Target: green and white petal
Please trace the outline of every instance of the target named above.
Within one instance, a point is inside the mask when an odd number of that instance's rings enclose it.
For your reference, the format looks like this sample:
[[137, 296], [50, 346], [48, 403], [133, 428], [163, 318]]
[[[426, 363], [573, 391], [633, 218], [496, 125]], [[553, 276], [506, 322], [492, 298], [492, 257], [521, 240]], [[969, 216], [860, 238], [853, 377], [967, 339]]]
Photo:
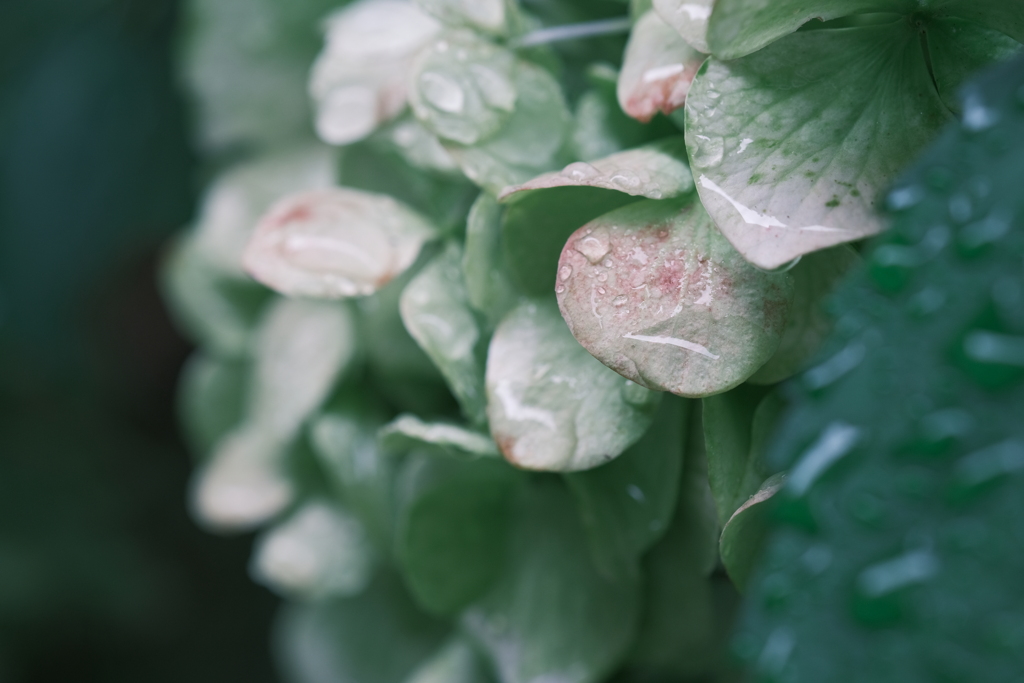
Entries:
[[518, 301], [519, 295], [509, 276], [501, 241], [502, 208], [491, 194], [482, 191], [474, 204], [467, 219], [464, 252], [462, 267], [468, 298], [472, 306], [479, 312], [485, 315], [490, 325], [495, 326]]
[[337, 379], [345, 370], [354, 357], [357, 347], [355, 324], [349, 308], [343, 304], [281, 298], [277, 300], [264, 317], [256, 340], [255, 363], [249, 419], [267, 433], [286, 443], [295, 436], [302, 424], [322, 403]]
[[576, 339], [603, 364], [640, 385], [695, 398], [725, 391], [744, 381], [771, 357], [778, 347], [793, 294], [790, 275], [765, 273], [751, 266], [722, 238], [695, 197], [668, 201], [642, 201], [602, 216], [575, 232], [566, 243], [559, 262], [557, 293], [561, 312]]
[[[967, 78], [987, 65], [1008, 59], [1022, 50], [1021, 40], [1010, 37], [1002, 26], [986, 27], [973, 22], [956, 18], [930, 20], [927, 24], [926, 34], [935, 82], [944, 103], [954, 112], [962, 112], [959, 89]], [[1019, 8], [1017, 14], [1024, 14]]]
[[418, 5], [448, 26], [471, 28], [488, 34], [501, 35], [507, 33], [511, 25], [518, 24], [518, 6], [511, 0], [417, 0]]
[[317, 599], [356, 594], [366, 587], [372, 577], [373, 553], [363, 527], [359, 520], [335, 505], [324, 500], [314, 500], [306, 503], [288, 518], [263, 533], [257, 541], [249, 570], [255, 580], [288, 597], [303, 599]]
[[405, 327], [441, 371], [470, 421], [478, 425], [485, 420], [484, 367], [483, 359], [476, 349], [481, 336], [477, 321], [470, 307], [466, 286], [462, 274], [462, 249], [454, 242], [448, 244], [445, 250], [428, 263], [409, 283], [403, 291], [400, 301], [400, 310]]
[[667, 115], [684, 104], [691, 83], [705, 56], [686, 43], [673, 28], [664, 22], [656, 12], [648, 11], [634, 24], [627, 46], [618, 80], [617, 99], [622, 109], [630, 116], [642, 122], [648, 122], [659, 112]]
[[341, 145], [357, 141], [372, 133], [380, 124], [397, 116], [406, 107], [409, 76], [415, 56], [441, 32], [442, 25], [409, 0], [363, 0], [336, 11], [325, 20], [325, 46], [313, 66], [308, 89], [316, 105], [316, 130], [321, 139], [330, 144]]
[[916, 31], [902, 19], [886, 24], [856, 28], [798, 32], [751, 56], [728, 63], [711, 58], [695, 80], [686, 104], [686, 141], [700, 198], [720, 230], [744, 257], [761, 268], [774, 269], [801, 255], [877, 233], [882, 227], [875, 207], [880, 194], [952, 116], [935, 92]]
[[576, 471], [592, 468], [616, 457], [640, 438], [650, 425], [660, 396], [617, 375], [592, 357], [573, 338], [553, 302], [546, 301], [527, 301], [512, 311], [497, 328], [490, 344], [486, 376], [489, 421], [492, 435], [507, 460], [524, 469], [556, 471]]
[[785, 474], [777, 474], [765, 481], [754, 494], [737, 509], [723, 529], [719, 546], [722, 562], [730, 578], [739, 591], [746, 587], [747, 581], [756, 564], [764, 545], [770, 524], [768, 512], [769, 502], [782, 487], [785, 481]]
[[466, 458], [493, 457], [501, 456], [496, 445], [490, 436], [458, 425], [444, 422], [426, 422], [411, 414], [402, 414], [383, 427], [379, 434], [380, 443], [387, 449], [395, 451], [432, 450], [449, 455]]
[[558, 172], [547, 173], [534, 178], [525, 183], [505, 188], [499, 195], [499, 201], [510, 204], [525, 199], [528, 193], [559, 187], [591, 187], [620, 192], [631, 196], [658, 199], [675, 197], [691, 191], [694, 185], [686, 158], [686, 148], [683, 136], [675, 136], [589, 162], [574, 162]]
[[243, 421], [248, 405], [251, 363], [248, 359], [226, 359], [217, 357], [202, 351], [196, 351], [186, 362], [178, 379], [178, 414], [183, 432], [194, 455], [201, 459], [205, 458], [216, 443]]
[[425, 218], [391, 197], [347, 188], [332, 188], [289, 195], [275, 204], [261, 220], [245, 252], [244, 261], [247, 271], [257, 280], [286, 295], [325, 298], [343, 298], [370, 294], [400, 274], [414, 262], [423, 244], [435, 236], [436, 230]]
[[907, 17], [920, 9], [921, 0], [715, 0], [707, 29], [708, 52], [723, 60], [735, 59], [750, 54], [795, 31], [811, 20], [826, 21], [857, 14], [876, 13], [891, 13]]
[[715, 0], [653, 0], [653, 7], [663, 21], [673, 28], [690, 46], [700, 52], [705, 54], [710, 52], [707, 42], [707, 33], [709, 20]]

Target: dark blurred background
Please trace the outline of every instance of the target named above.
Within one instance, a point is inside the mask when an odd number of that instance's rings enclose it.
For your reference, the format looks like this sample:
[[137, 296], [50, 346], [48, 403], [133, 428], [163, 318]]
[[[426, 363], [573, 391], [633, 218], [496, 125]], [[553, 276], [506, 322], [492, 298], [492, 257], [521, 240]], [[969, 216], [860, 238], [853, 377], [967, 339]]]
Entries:
[[198, 158], [190, 147], [189, 110], [172, 71], [178, 3], [173, 0], [0, 0], [0, 681], [219, 681], [269, 681], [274, 679], [267, 646], [275, 599], [246, 579], [250, 538], [219, 539], [196, 528], [185, 513], [185, 491], [191, 464], [178, 435], [174, 415], [175, 379], [189, 348], [170, 325], [156, 289], [156, 272], [166, 238], [191, 219], [198, 186]]

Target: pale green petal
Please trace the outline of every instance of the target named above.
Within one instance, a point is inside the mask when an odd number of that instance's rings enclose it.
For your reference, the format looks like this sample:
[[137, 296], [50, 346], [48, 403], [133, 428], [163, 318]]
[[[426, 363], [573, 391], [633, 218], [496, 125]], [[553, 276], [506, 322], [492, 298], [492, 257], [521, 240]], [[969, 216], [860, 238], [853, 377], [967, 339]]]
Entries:
[[493, 437], [506, 458], [515, 465], [527, 469], [557, 471], [574, 471], [592, 468], [616, 457], [641, 437], [650, 424], [660, 395], [620, 377], [593, 358], [573, 338], [553, 303], [545, 300], [525, 302], [512, 311], [496, 330], [489, 349], [486, 377], [490, 426]]
[[686, 141], [700, 197], [718, 227], [743, 256], [761, 268], [774, 269], [804, 254], [867, 236], [882, 229], [876, 206], [880, 194], [951, 116], [937, 96], [928, 71], [917, 32], [904, 21], [857, 28], [798, 32], [751, 56], [726, 63], [711, 58], [695, 80], [686, 104]]
[[492, 659], [502, 683], [534, 683], [547, 680], [562, 683], [596, 683], [609, 674], [618, 663], [632, 641], [639, 611], [639, 582], [627, 579], [610, 580], [602, 577], [591, 562], [584, 533], [567, 492], [558, 480], [536, 479], [519, 502], [511, 533], [512, 541], [500, 578], [491, 591], [464, 613], [462, 623], [467, 632]]
[[785, 475], [777, 474], [765, 481], [754, 494], [737, 509], [723, 529], [720, 541], [720, 552], [723, 564], [737, 589], [743, 590], [761, 552], [769, 528], [768, 503], [784, 484]]
[[255, 345], [255, 363], [249, 419], [265, 431], [285, 442], [294, 436], [302, 424], [322, 403], [337, 379], [353, 359], [357, 346], [355, 324], [349, 308], [343, 304], [279, 298], [268, 311], [261, 323]]
[[848, 272], [863, 261], [849, 246], [844, 245], [803, 256], [797, 265], [790, 270], [794, 284], [794, 298], [790, 308], [785, 329], [778, 350], [748, 381], [759, 384], [773, 384], [788, 378], [804, 368], [811, 359], [832, 329], [834, 319], [825, 311], [825, 302]]
[[387, 449], [396, 451], [423, 450], [435, 450], [448, 455], [466, 458], [488, 457], [501, 456], [496, 445], [490, 436], [455, 424], [440, 422], [425, 422], [413, 414], [402, 414], [381, 429], [379, 436], [382, 445]]
[[1024, 44], [1024, 14], [1021, 10], [1019, 3], [1012, 0], [923, 0], [923, 4], [938, 18], [962, 19], [1002, 33]]
[[[1024, 41], [1024, 26], [1018, 28], [1019, 40], [1009, 37], [1005, 26], [999, 25], [988, 27], [956, 18], [928, 21], [926, 34], [935, 82], [944, 103], [955, 112], [961, 112], [959, 89], [966, 79], [980, 69], [992, 63], [1008, 59], [1023, 49], [1020, 41]], [[1017, 15], [1024, 15], [1024, 11], [1018, 8]]]
[[519, 295], [509, 276], [504, 254], [501, 247], [501, 231], [502, 209], [491, 194], [482, 191], [472, 208], [466, 224], [465, 247], [462, 268], [469, 301], [476, 310], [486, 316], [490, 325], [495, 326], [505, 314], [515, 306]]
[[439, 139], [429, 131], [414, 116], [408, 115], [379, 131], [378, 137], [388, 142], [390, 147], [398, 152], [406, 163], [422, 171], [449, 174], [458, 172], [458, 167], [454, 160], [441, 144]]
[[603, 575], [609, 578], [634, 575], [638, 572], [640, 556], [666, 532], [674, 513], [686, 437], [686, 425], [690, 410], [690, 402], [667, 395], [662, 401], [652, 425], [641, 439], [612, 462], [585, 472], [566, 474], [565, 479], [574, 497], [589, 540], [595, 563]]
[[691, 83], [705, 56], [686, 43], [672, 27], [666, 23], [653, 11], [648, 11], [634, 25], [627, 46], [618, 80], [617, 93], [619, 104], [626, 113], [639, 121], [648, 122], [658, 113], [668, 114], [684, 104]]
[[498, 577], [508, 560], [507, 535], [513, 497], [522, 475], [498, 458], [469, 461], [420, 453], [411, 455], [404, 465], [398, 482], [399, 508], [395, 551], [406, 582], [419, 604], [434, 614], [455, 614], [485, 593]]
[[679, 33], [686, 42], [695, 49], [703, 53], [710, 53], [707, 41], [708, 24], [715, 0], [654, 0], [653, 7], [662, 19]]
[[400, 302], [400, 310], [405, 327], [441, 371], [470, 421], [477, 425], [485, 420], [484, 369], [483, 359], [477, 347], [481, 337], [477, 321], [470, 307], [462, 270], [462, 250], [457, 243], [449, 243], [445, 250], [428, 263], [405, 287]]
[[194, 455], [204, 459], [212, 447], [231, 430], [242, 422], [247, 406], [251, 369], [251, 363], [246, 359], [221, 359], [198, 350], [188, 360], [182, 369], [178, 386], [178, 413], [183, 432]]
[[[733, 59], [750, 54], [793, 32], [812, 19], [826, 21], [855, 14], [872, 13], [896, 13], [908, 16], [919, 8], [919, 0], [715, 0], [707, 31], [708, 51], [720, 59]], [[836, 45], [836, 51], [841, 52], [842, 48]]]
[[423, 244], [435, 236], [436, 230], [426, 219], [391, 197], [347, 188], [333, 188], [292, 194], [278, 201], [261, 220], [245, 252], [244, 261], [247, 271], [257, 280], [286, 295], [327, 298], [340, 298], [371, 294], [401, 273], [415, 261]]
[[384, 122], [397, 116], [406, 106], [408, 81], [416, 55], [441, 32], [441, 25], [412, 2], [401, 0], [363, 0], [336, 11], [324, 20], [326, 44], [311, 68], [309, 90], [316, 106], [316, 130], [321, 139], [330, 144], [343, 145], [362, 139]]
[[725, 391], [744, 381], [771, 357], [779, 345], [792, 295], [792, 278], [787, 274], [769, 274], [752, 267], [720, 235], [695, 197], [671, 201], [643, 201], [597, 218], [569, 237], [559, 262], [557, 292], [560, 310], [577, 340], [602, 363], [640, 385], [685, 396], [700, 397]]
[[655, 199], [669, 198], [685, 194], [693, 189], [694, 183], [687, 163], [684, 136], [675, 136], [589, 162], [574, 162], [558, 172], [547, 173], [534, 178], [525, 183], [505, 188], [499, 195], [499, 201], [510, 204], [525, 199], [528, 193], [559, 187], [591, 187], [610, 190], [633, 196]]
[[324, 500], [312, 500], [304, 504], [288, 518], [267, 530], [256, 541], [250, 571], [254, 579], [287, 597], [303, 599], [320, 599], [359, 593], [369, 584], [373, 565], [373, 552], [360, 521], [337, 506]]
[[519, 21], [517, 4], [512, 0], [417, 0], [418, 5], [439, 19], [448, 26], [472, 28], [490, 34], [506, 34], [511, 26], [518, 25]]

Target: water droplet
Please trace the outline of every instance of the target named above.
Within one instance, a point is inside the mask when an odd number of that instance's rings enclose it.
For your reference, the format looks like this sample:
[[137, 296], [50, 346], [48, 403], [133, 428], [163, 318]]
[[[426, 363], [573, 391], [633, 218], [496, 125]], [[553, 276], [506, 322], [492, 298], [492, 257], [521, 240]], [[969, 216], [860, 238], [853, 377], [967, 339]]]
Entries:
[[628, 300], [626, 296], [620, 295], [613, 299], [612, 304], [617, 307], [620, 307], [626, 304]]
[[701, 169], [715, 168], [722, 162], [724, 155], [724, 139], [720, 137], [710, 138], [706, 136], [696, 135], [697, 145], [692, 157], [693, 165]]
[[857, 580], [858, 590], [867, 597], [874, 598], [883, 596], [908, 586], [925, 582], [935, 576], [940, 568], [939, 561], [929, 549], [921, 549], [909, 552], [892, 559], [871, 565], [862, 571]]
[[567, 265], [560, 267], [559, 274], [559, 279], [564, 282], [570, 278], [573, 272], [572, 266]]
[[598, 230], [589, 235], [577, 240], [574, 246], [575, 249], [586, 257], [590, 263], [597, 264], [607, 255], [610, 250], [609, 237], [606, 231]]
[[908, 301], [908, 311], [919, 317], [924, 317], [932, 314], [940, 310], [946, 305], [947, 299], [946, 293], [939, 289], [934, 287], [927, 287], [913, 295]]
[[825, 571], [831, 564], [833, 560], [833, 552], [825, 545], [819, 544], [811, 547], [803, 553], [800, 559], [802, 563], [812, 575], [818, 575]]
[[954, 473], [955, 486], [962, 493], [967, 493], [1001, 477], [1024, 469], [1024, 442], [1017, 439], [1009, 439], [1000, 443], [964, 456], [957, 464]]
[[654, 189], [647, 191], [647, 196], [652, 199], [660, 199], [663, 197], [663, 193], [660, 190]]
[[598, 293], [602, 295], [606, 294], [606, 290], [602, 287], [599, 287], [597, 290]]
[[975, 91], [968, 93], [964, 99], [962, 120], [964, 128], [972, 132], [978, 132], [993, 127], [999, 120], [999, 114], [998, 110], [988, 107], [982, 99], [980, 93]]
[[787, 479], [786, 488], [790, 494], [796, 497], [803, 496], [818, 479], [835, 463], [849, 454], [862, 440], [863, 434], [861, 429], [845, 422], [836, 421], [829, 424], [817, 439], [802, 455]]
[[600, 175], [600, 171], [595, 167], [585, 162], [573, 162], [565, 167], [561, 172], [562, 175], [575, 181], [580, 181], [596, 177]]
[[1012, 216], [1008, 212], [994, 211], [985, 218], [967, 225], [961, 229], [958, 235], [958, 243], [966, 254], [970, 255], [982, 248], [999, 240], [1009, 233], [1012, 222]]
[[837, 381], [860, 365], [866, 355], [866, 346], [861, 342], [857, 341], [850, 344], [829, 359], [805, 372], [802, 378], [804, 385], [812, 391], [820, 389], [830, 385]]
[[506, 76], [491, 68], [481, 65], [475, 64], [470, 66], [470, 71], [485, 103], [494, 108], [511, 112], [514, 108], [517, 97], [515, 86]]
[[436, 72], [429, 71], [422, 73], [419, 79], [420, 88], [424, 98], [439, 110], [454, 114], [462, 113], [465, 105], [465, 94], [460, 85], [448, 77]]
[[606, 268], [611, 268], [615, 265], [612, 259], [608, 258], [603, 261], [601, 265], [605, 267]]
[[609, 279], [606, 273], [602, 272], [597, 275], [597, 280], [601, 282], [605, 282]]
[[924, 190], [918, 186], [912, 185], [906, 187], [895, 189], [886, 197], [886, 208], [891, 211], [902, 211], [917, 205], [924, 198], [925, 194]]
[[981, 330], [971, 332], [966, 336], [963, 344], [965, 353], [968, 358], [980, 363], [1000, 364], [1024, 368], [1024, 337], [1019, 337], [995, 333], [988, 331]]
[[626, 190], [634, 190], [640, 187], [642, 183], [641, 179], [634, 173], [630, 171], [621, 171], [610, 178], [611, 182], [617, 186]]
[[566, 290], [565, 286], [561, 284], [558, 284], [555, 289], [557, 295], [558, 294], [563, 294]]

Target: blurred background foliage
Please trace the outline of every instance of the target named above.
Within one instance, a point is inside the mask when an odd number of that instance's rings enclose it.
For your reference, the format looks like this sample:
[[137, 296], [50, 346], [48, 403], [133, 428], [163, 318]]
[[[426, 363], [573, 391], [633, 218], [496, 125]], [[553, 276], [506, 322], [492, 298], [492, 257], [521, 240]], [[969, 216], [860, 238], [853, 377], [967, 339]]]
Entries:
[[173, 411], [174, 379], [190, 348], [171, 328], [156, 290], [155, 272], [166, 238], [191, 218], [202, 176], [190, 140], [189, 108], [178, 90], [172, 67], [179, 3], [172, 0], [3, 0], [0, 4], [0, 681], [272, 681], [267, 641], [276, 600], [246, 578], [250, 538], [223, 539], [201, 532], [186, 516], [184, 501], [190, 462], [178, 437]]

